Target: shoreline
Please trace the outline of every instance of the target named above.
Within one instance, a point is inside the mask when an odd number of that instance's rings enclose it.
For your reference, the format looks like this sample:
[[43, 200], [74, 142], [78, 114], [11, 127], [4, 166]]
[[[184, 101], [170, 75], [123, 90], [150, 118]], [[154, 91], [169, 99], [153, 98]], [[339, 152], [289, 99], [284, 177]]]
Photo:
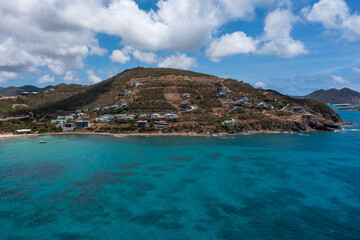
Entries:
[[[322, 132], [320, 131], [305, 131], [301, 132], [283, 131], [285, 132], [277, 131], [264, 130], [262, 131], [255, 131], [241, 132], [234, 134], [227, 133], [211, 134], [186, 133], [118, 133], [96, 132], [68, 132], [48, 133], [44, 133], [38, 134], [40, 133], [22, 134], [0, 134], [0, 141], [3, 140], [21, 138], [27, 138], [47, 136], [75, 135], [91, 135], [119, 137], [177, 137], [175, 136], [182, 137], [217, 137], [240, 136], [256, 135], [267, 134], [294, 134], [311, 133]], [[348, 125], [344, 125], [340, 127], [347, 126]]]

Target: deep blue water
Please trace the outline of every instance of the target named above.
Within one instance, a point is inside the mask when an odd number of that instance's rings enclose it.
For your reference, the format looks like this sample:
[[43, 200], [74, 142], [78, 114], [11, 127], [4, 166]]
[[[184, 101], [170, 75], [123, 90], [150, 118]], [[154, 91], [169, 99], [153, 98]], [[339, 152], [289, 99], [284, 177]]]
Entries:
[[[249, 239], [253, 240], [284, 239], [360, 239], [360, 126], [349, 126], [342, 131], [331, 133], [259, 135], [230, 137], [132, 137], [120, 138], [100, 136], [54, 136], [7, 140], [0, 141], [0, 239], [215, 239]], [[345, 120], [360, 123], [360, 112], [339, 112]], [[47, 144], [39, 144], [39, 139], [47, 139]]]

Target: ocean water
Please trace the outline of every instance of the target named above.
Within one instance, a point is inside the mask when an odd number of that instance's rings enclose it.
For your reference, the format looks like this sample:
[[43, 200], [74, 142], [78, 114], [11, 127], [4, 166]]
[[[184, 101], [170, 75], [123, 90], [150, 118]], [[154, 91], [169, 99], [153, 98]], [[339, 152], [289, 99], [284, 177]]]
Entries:
[[[119, 138], [108, 136], [53, 136], [6, 140], [0, 141], [0, 239], [200, 239], [249, 239], [254, 240], [287, 239], [360, 239], [360, 126], [348, 126], [342, 131], [331, 133], [280, 134], [227, 137], [131, 137]], [[339, 112], [345, 120], [360, 123], [360, 112]], [[47, 144], [38, 144], [43, 139], [47, 140]]]

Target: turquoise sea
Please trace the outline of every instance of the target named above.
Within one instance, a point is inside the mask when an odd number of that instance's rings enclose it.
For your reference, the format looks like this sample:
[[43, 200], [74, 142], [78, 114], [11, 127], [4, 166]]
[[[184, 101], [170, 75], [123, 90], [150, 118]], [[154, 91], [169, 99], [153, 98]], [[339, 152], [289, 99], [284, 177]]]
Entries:
[[[0, 141], [0, 239], [214, 239], [288, 240], [305, 239], [360, 239], [360, 126], [348, 126], [342, 131], [331, 133], [280, 134], [227, 137], [132, 137], [118, 138], [110, 136], [53, 136], [6, 140]], [[360, 112], [338, 112], [345, 120], [360, 123]], [[47, 144], [39, 144], [39, 140], [46, 140]]]

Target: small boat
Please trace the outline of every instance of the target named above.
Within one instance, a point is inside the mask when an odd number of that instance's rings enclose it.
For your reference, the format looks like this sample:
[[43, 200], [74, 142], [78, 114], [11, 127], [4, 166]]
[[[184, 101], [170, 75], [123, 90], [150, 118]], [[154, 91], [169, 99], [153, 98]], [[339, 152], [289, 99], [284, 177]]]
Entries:
[[44, 140], [40, 140], [42, 141], [39, 141], [39, 143], [48, 143]]

